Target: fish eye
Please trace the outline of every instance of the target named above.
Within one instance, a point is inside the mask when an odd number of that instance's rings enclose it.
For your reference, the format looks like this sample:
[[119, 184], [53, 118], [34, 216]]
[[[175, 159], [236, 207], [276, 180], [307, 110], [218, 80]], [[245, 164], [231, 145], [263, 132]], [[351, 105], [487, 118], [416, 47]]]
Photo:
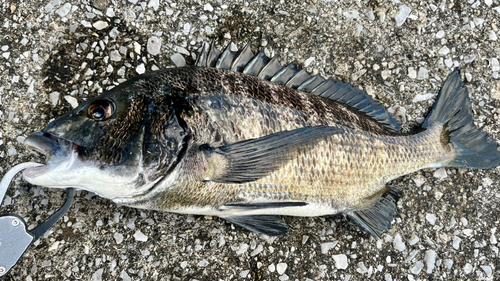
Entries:
[[116, 107], [115, 103], [113, 101], [106, 99], [102, 99], [104, 100], [98, 100], [93, 102], [88, 108], [88, 116], [94, 120], [101, 121], [105, 120], [109, 118], [114, 114]]

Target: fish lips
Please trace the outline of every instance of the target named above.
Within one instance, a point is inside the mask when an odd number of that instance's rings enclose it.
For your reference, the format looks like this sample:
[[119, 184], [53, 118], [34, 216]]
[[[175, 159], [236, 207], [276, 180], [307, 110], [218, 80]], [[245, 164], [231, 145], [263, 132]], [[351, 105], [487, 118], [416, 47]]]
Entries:
[[29, 179], [33, 179], [44, 173], [48, 172], [56, 166], [57, 166], [69, 158], [76, 157], [79, 146], [72, 142], [44, 132], [38, 132], [28, 136], [24, 141], [24, 145], [30, 150], [36, 151], [47, 157], [48, 160], [46, 165], [25, 169], [23, 173], [24, 178], [30, 181]]

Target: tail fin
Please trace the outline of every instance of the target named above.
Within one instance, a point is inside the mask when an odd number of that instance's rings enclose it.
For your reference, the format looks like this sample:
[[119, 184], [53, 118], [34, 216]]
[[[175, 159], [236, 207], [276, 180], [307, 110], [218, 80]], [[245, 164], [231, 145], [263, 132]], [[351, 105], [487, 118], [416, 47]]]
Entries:
[[446, 166], [467, 168], [484, 169], [493, 168], [500, 165], [500, 153], [498, 150], [499, 144], [487, 133], [479, 130], [473, 123], [473, 116], [471, 104], [468, 93], [459, 74], [459, 70], [455, 70], [446, 80], [429, 115], [422, 126], [426, 129], [434, 124], [443, 124], [443, 130], [441, 139], [444, 144], [448, 144], [456, 153], [455, 158]]

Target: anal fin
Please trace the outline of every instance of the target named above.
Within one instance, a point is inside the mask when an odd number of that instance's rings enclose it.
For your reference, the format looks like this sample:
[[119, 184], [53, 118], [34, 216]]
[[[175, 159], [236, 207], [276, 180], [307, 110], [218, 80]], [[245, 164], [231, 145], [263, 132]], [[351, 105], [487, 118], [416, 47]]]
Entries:
[[288, 231], [288, 225], [284, 222], [280, 216], [276, 215], [247, 215], [245, 216], [237, 216], [223, 217], [228, 221], [244, 228], [254, 233], [265, 234], [269, 236], [276, 236], [286, 234]]
[[391, 227], [391, 222], [395, 213], [398, 199], [401, 197], [401, 192], [393, 187], [387, 187], [384, 193], [374, 198], [371, 206], [366, 209], [349, 212], [345, 214], [350, 220], [367, 233], [375, 237], [380, 239], [382, 234]]

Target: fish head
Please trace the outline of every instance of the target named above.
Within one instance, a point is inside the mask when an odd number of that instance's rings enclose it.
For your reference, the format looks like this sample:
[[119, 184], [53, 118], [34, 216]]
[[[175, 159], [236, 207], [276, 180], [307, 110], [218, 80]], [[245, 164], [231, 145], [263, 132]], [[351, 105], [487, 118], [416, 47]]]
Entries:
[[100, 96], [86, 101], [73, 110], [50, 123], [41, 131], [28, 136], [25, 141], [27, 148], [37, 151], [47, 156], [47, 165], [27, 169], [23, 171], [24, 179], [34, 185], [56, 188], [72, 187], [90, 191], [109, 199], [129, 198], [147, 193], [177, 162], [186, 147], [186, 142], [189, 137], [188, 130], [183, 122], [179, 121], [172, 102], [168, 97], [160, 98], [142, 90], [121, 88], [115, 91], [111, 90]]

